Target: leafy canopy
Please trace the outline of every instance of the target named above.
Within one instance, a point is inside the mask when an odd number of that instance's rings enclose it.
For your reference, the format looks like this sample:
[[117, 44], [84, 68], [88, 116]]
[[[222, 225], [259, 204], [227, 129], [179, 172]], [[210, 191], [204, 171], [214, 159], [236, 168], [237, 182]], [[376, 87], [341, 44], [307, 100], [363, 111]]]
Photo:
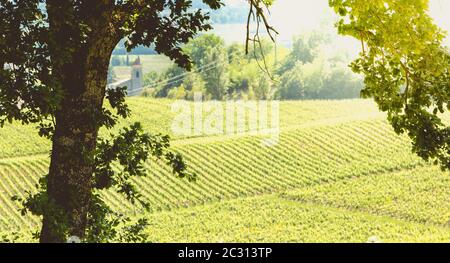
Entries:
[[[201, 10], [191, 8], [192, 2], [188, 0], [173, 1], [165, 0], [155, 0], [141, 1], [121, 0], [95, 1], [89, 0], [55, 1], [33, 0], [0, 0], [0, 81], [0, 126], [6, 121], [20, 120], [24, 123], [39, 123], [43, 126], [48, 127], [47, 120], [54, 116], [63, 95], [59, 81], [62, 75], [67, 75], [62, 66], [66, 63], [83, 64], [82, 60], [96, 39], [113, 40], [113, 48], [121, 39], [126, 38], [126, 48], [130, 50], [141, 45], [147, 46], [154, 45], [156, 51], [166, 55], [183, 67], [190, 69], [190, 59], [182, 50], [181, 46], [199, 32], [210, 29], [209, 15]], [[220, 0], [203, 0], [213, 9], [219, 9], [222, 4]], [[58, 26], [64, 27], [64, 37], [61, 42], [55, 42]], [[57, 27], [55, 21], [60, 21]]]

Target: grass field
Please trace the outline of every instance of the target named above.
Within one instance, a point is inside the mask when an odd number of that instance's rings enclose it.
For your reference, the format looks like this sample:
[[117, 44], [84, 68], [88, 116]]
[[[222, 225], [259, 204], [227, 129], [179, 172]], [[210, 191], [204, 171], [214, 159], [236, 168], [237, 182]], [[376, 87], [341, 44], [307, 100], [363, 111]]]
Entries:
[[[128, 101], [134, 115], [124, 125], [133, 121], [142, 121], [148, 132], [171, 134], [173, 147], [185, 156], [192, 170], [200, 176], [197, 182], [189, 183], [175, 178], [165, 164], [149, 161], [146, 165], [149, 176], [134, 181], [153, 210], [145, 215], [152, 223], [147, 230], [152, 242], [361, 242], [365, 242], [370, 236], [376, 236], [384, 242], [450, 242], [450, 175], [426, 163], [411, 153], [409, 139], [395, 134], [372, 102], [364, 100], [282, 102], [280, 112], [281, 132], [279, 145], [272, 147], [263, 147], [258, 136], [224, 136], [194, 137], [176, 136], [170, 132], [171, 119], [175, 116], [170, 110], [171, 101], [140, 98], [133, 98]], [[39, 226], [38, 218], [20, 215], [17, 205], [9, 199], [13, 195], [23, 195], [47, 171], [49, 143], [35, 135], [33, 128], [12, 124], [0, 130], [0, 232], [33, 230]], [[103, 198], [116, 209], [131, 215], [141, 215], [142, 211], [133, 207], [113, 191], [103, 192]]]

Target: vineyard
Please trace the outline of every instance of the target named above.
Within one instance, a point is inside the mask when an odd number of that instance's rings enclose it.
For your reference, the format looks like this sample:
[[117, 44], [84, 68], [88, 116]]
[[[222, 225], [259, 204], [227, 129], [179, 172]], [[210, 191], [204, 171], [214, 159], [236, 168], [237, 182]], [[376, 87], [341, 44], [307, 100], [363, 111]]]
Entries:
[[[450, 176], [412, 154], [409, 140], [394, 133], [374, 104], [366, 100], [330, 101], [282, 102], [280, 112], [281, 131], [279, 144], [273, 147], [262, 146], [260, 137], [242, 135], [230, 136], [188, 137], [178, 136], [170, 131], [171, 121], [174, 116], [170, 109], [171, 101], [135, 98], [128, 100], [134, 116], [122, 125], [141, 120], [147, 132], [171, 134], [173, 148], [184, 155], [191, 170], [198, 174], [198, 181], [191, 183], [175, 178], [165, 164], [152, 160], [145, 164], [149, 175], [134, 181], [146, 200], [151, 204], [151, 210], [147, 215], [151, 224], [148, 230], [151, 242], [365, 242], [370, 236], [376, 236], [385, 242], [405, 241], [446, 242], [450, 241]], [[48, 153], [50, 144], [37, 136], [32, 127], [11, 124], [0, 130], [0, 232], [20, 231], [27, 234], [39, 227], [39, 219], [28, 215], [21, 216], [18, 205], [9, 198], [14, 195], [24, 196], [27, 190], [33, 190], [40, 176], [46, 173], [49, 162]], [[140, 207], [134, 207], [113, 191], [101, 193], [107, 203], [119, 211], [132, 215], [142, 214]], [[102, 131], [103, 135], [116, 131]]]

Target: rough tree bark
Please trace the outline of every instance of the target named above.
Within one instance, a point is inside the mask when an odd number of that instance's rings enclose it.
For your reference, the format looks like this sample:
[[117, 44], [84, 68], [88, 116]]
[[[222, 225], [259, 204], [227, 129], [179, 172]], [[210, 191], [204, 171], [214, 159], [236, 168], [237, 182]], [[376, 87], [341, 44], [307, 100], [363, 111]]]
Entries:
[[[102, 6], [97, 6], [98, 14], [93, 20], [88, 22], [93, 30], [88, 42], [75, 50], [70, 50], [74, 45], [70, 42], [75, 40], [70, 35], [71, 26], [60, 16], [67, 15], [66, 11], [71, 9], [67, 5], [68, 1], [53, 0], [47, 2], [47, 9], [49, 14], [51, 33], [51, 41], [54, 45], [50, 47], [55, 55], [52, 59], [53, 67], [58, 75], [63, 97], [55, 115], [56, 122], [50, 166], [47, 184], [49, 203], [53, 209], [44, 214], [40, 242], [46, 243], [65, 242], [66, 235], [84, 238], [87, 222], [87, 218], [93, 185], [93, 159], [99, 128], [99, 117], [103, 107], [110, 55], [119, 40], [112, 32], [111, 16], [108, 7], [108, 1], [103, 1]], [[61, 229], [62, 221], [68, 226], [68, 233], [63, 233]]]

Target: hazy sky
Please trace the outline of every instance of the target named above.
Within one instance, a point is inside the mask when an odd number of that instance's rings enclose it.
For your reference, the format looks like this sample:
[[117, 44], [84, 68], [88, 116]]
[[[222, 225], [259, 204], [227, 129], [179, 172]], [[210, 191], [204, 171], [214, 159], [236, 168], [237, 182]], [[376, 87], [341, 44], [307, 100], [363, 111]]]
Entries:
[[[280, 33], [279, 40], [282, 41], [291, 40], [293, 36], [306, 31], [310, 31], [318, 28], [326, 22], [327, 27], [332, 27], [333, 21], [336, 21], [337, 17], [333, 11], [328, 5], [328, 0], [276, 0], [275, 4], [271, 9], [271, 13], [270, 18], [271, 22], [277, 29]], [[439, 26], [448, 32], [450, 32], [450, 0], [430, 0], [430, 13], [431, 15]], [[246, 0], [227, 0], [228, 4], [241, 4]], [[349, 45], [353, 40], [350, 39], [341, 41], [346, 41]], [[450, 40], [446, 42], [450, 44]]]

